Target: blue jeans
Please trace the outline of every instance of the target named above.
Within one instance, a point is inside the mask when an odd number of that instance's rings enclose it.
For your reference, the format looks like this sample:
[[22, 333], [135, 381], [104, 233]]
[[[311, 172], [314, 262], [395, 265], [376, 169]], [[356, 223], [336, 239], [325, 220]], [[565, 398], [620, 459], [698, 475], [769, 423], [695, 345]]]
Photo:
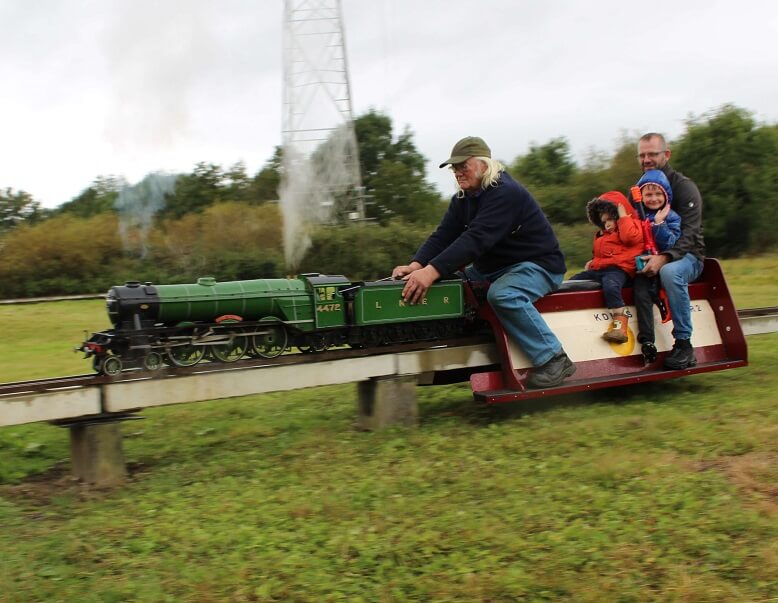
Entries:
[[627, 284], [631, 280], [628, 274], [620, 268], [613, 266], [609, 266], [605, 268], [597, 270], [587, 270], [574, 275], [568, 280], [591, 280], [599, 282], [602, 286], [604, 296], [607, 308], [612, 309], [624, 308], [625, 304], [622, 294], [622, 290]]
[[534, 366], [541, 366], [562, 351], [562, 346], [532, 303], [538, 299], [558, 289], [564, 278], [564, 274], [554, 274], [531, 262], [521, 262], [489, 274], [481, 274], [472, 266], [468, 266], [465, 271], [468, 278], [475, 281], [487, 281], [491, 283], [486, 297], [509, 336], [514, 340], [528, 357]]
[[688, 288], [688, 284], [699, 278], [703, 270], [704, 262], [688, 252], [686, 255], [679, 259], [668, 263], [661, 268], [659, 273], [662, 285], [666, 292], [672, 316], [673, 326], [672, 334], [675, 340], [683, 339], [687, 340], [691, 338], [692, 332], [691, 306]]

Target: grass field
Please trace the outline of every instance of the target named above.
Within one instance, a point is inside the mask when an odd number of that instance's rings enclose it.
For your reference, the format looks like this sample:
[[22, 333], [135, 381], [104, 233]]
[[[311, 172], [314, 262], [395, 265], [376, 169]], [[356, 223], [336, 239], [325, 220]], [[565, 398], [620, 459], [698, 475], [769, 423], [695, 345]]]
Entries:
[[[595, 601], [764, 602], [778, 598], [778, 334], [749, 337], [749, 367], [665, 382], [488, 409], [474, 402], [467, 384], [419, 389], [421, 427], [366, 433], [354, 430], [355, 392], [352, 384], [149, 410], [121, 427], [132, 479], [122, 488], [98, 491], [68, 479], [68, 432], [48, 425], [30, 425], [0, 429], [0, 601], [160, 601], [427, 602]], [[87, 363], [67, 349], [81, 340], [82, 329], [106, 326], [101, 302], [63, 302], [0, 309], [3, 331], [33, 314], [42, 331], [23, 330], [17, 338], [0, 342], [4, 360], [0, 381], [87, 372]], [[777, 305], [777, 257], [724, 263], [738, 308]], [[50, 345], [38, 343], [49, 332]]]

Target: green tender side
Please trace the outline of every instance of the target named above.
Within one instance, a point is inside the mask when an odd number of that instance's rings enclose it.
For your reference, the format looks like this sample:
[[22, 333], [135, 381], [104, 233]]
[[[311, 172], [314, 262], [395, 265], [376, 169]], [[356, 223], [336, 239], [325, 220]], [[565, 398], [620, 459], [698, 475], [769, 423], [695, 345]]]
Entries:
[[458, 280], [437, 282], [428, 291], [424, 303], [412, 305], [403, 302], [401, 294], [405, 282], [390, 282], [366, 286], [359, 291], [355, 300], [355, 325], [369, 325], [442, 319], [462, 317], [464, 309], [462, 283]]
[[160, 299], [159, 320], [164, 323], [171, 324], [186, 321], [213, 322], [216, 318], [226, 315], [236, 315], [245, 320], [258, 320], [266, 317], [273, 316], [285, 321], [298, 323], [299, 328], [305, 329], [306, 322], [312, 324], [313, 318], [313, 305], [310, 291], [306, 291], [306, 283], [298, 279], [261, 279], [241, 281], [217, 282], [211, 277], [199, 278], [197, 284], [160, 285], [156, 287]]

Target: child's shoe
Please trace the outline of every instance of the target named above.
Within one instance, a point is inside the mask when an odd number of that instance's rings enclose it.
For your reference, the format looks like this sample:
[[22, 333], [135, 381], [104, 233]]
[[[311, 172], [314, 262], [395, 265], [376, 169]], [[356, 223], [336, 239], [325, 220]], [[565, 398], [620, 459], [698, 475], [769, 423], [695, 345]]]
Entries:
[[613, 321], [609, 325], [608, 329], [602, 336], [604, 340], [614, 343], [625, 343], [628, 339], [627, 329], [628, 321], [628, 317], [622, 314], [614, 315]]
[[644, 360], [646, 364], [651, 364], [656, 361], [657, 357], [657, 349], [653, 342], [644, 342], [642, 345], [641, 350]]

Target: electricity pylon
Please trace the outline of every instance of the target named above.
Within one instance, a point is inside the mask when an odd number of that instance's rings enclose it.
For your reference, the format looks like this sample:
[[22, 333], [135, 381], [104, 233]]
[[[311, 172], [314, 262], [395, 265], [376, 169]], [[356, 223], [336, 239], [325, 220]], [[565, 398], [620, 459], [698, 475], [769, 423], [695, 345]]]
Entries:
[[[290, 179], [296, 177], [312, 180], [308, 184], [322, 192], [322, 205], [339, 203], [338, 211], [345, 211], [348, 219], [365, 220], [364, 198], [360, 175], [358, 150], [354, 128], [350, 88], [340, 0], [284, 0], [284, 80], [283, 121], [284, 177]], [[299, 183], [295, 190], [302, 190]]]

